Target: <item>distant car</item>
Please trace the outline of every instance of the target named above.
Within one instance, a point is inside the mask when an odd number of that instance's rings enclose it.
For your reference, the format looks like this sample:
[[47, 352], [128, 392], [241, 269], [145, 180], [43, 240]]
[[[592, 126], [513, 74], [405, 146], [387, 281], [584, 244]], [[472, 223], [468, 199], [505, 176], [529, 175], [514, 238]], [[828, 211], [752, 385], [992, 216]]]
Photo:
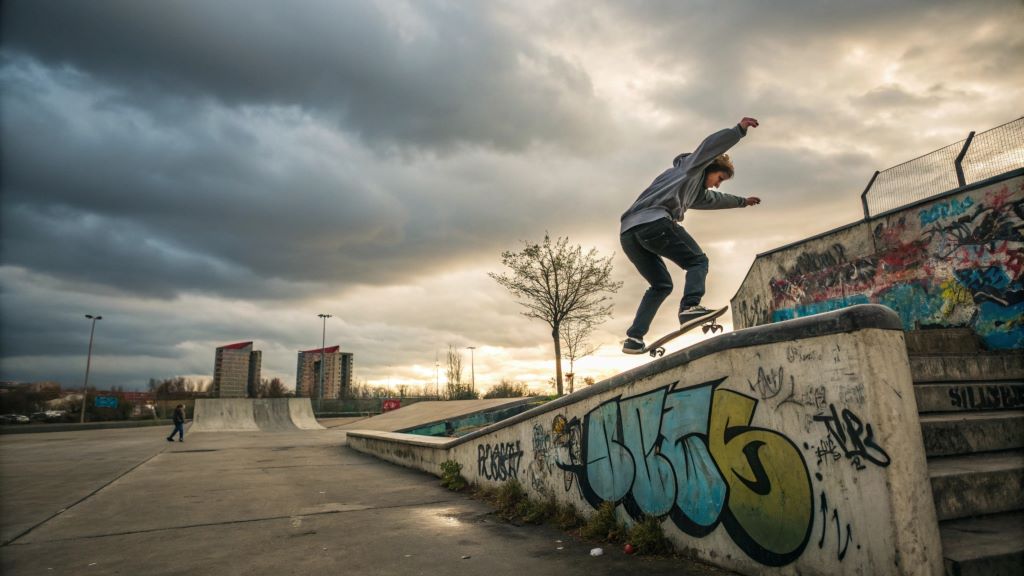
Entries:
[[33, 413], [30, 417], [31, 421], [42, 422], [64, 422], [67, 418], [67, 411], [63, 410], [45, 410], [47, 411]]
[[8, 414], [0, 415], [0, 423], [9, 424], [22, 424], [29, 423], [30, 419], [23, 415], [10, 413], [12, 414]]

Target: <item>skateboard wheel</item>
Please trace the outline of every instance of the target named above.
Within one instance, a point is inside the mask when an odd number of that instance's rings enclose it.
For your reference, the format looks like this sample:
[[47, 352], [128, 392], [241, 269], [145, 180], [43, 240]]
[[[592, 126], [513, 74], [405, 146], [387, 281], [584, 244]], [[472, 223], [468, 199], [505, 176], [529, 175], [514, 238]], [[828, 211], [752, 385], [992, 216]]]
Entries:
[[706, 334], [709, 330], [713, 329], [713, 326], [707, 325], [703, 326], [702, 327], [702, 332]]

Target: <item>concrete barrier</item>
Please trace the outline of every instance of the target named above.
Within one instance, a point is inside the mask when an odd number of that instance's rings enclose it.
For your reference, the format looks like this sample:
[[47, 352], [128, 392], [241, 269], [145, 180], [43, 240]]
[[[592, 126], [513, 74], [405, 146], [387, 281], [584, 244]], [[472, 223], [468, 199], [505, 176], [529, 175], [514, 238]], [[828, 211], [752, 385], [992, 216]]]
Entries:
[[259, 399], [239, 398], [224, 398], [220, 399], [197, 399], [192, 432], [249, 432], [253, 431], [280, 432], [324, 429], [314, 419], [309, 398], [263, 398]]
[[628, 523], [654, 515], [678, 549], [743, 574], [814, 575], [862, 574], [942, 575], [942, 552], [900, 318], [883, 306], [865, 305], [721, 335], [464, 437], [445, 441], [385, 432], [349, 431], [349, 446], [393, 462], [440, 475], [439, 462], [454, 459], [471, 482], [494, 485], [517, 479], [534, 498], [554, 498], [590, 515], [605, 501], [614, 502], [620, 519]]

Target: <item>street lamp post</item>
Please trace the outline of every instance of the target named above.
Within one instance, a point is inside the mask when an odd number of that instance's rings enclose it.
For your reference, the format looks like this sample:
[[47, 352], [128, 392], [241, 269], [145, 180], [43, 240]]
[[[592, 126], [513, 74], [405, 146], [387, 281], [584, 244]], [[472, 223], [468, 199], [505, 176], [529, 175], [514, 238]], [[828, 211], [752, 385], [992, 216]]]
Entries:
[[84, 423], [87, 403], [87, 391], [88, 381], [91, 364], [91, 354], [96, 321], [101, 320], [103, 316], [86, 314], [85, 317], [91, 320], [91, 327], [89, 344], [88, 348], [87, 363], [85, 374], [85, 378], [83, 386], [83, 394], [81, 414], [80, 423]]
[[476, 348], [475, 346], [469, 346], [468, 348], [471, 352], [471, 388], [474, 395], [476, 394], [475, 389], [475, 357], [474, 353]]
[[325, 345], [326, 319], [333, 316], [329, 314], [317, 314], [323, 320], [322, 343], [321, 351], [320, 374], [320, 379], [318, 397], [318, 411], [322, 411], [322, 405], [324, 381], [325, 361], [324, 363], [325, 353], [324, 349]]

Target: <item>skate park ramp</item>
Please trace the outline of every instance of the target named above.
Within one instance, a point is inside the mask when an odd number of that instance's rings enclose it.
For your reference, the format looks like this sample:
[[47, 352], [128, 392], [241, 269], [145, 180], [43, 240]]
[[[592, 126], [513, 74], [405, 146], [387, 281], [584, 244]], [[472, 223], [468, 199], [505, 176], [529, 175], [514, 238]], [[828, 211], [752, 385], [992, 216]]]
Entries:
[[319, 424], [316, 419], [312, 409], [310, 399], [305, 399], [293, 398], [289, 400], [288, 407], [292, 422], [297, 429], [304, 430], [321, 430], [326, 428]]
[[391, 432], [404, 432], [414, 430], [428, 430], [435, 424], [442, 431], [446, 422], [458, 423], [460, 421], [468, 421], [478, 417], [482, 420], [491, 414], [499, 414], [518, 407], [525, 407], [538, 400], [534, 398], [501, 398], [499, 399], [438, 401], [423, 401], [356, 422], [339, 427], [343, 430], [371, 430]]
[[266, 398], [260, 399], [238, 398], [222, 398], [218, 399], [197, 399], [191, 432], [287, 432], [301, 430], [318, 430], [325, 429], [315, 421], [309, 398]]

